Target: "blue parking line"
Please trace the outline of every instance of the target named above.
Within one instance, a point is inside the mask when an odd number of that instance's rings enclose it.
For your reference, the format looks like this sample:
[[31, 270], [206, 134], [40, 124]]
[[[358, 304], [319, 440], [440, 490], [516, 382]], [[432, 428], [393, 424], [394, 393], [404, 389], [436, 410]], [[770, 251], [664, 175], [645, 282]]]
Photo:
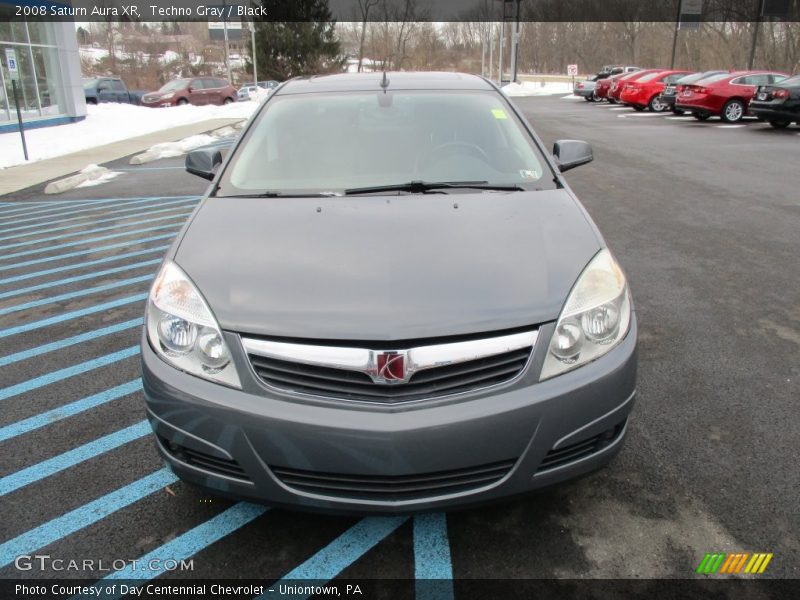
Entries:
[[[148, 581], [164, 573], [166, 569], [151, 569], [152, 561], [157, 560], [162, 564], [165, 557], [178, 562], [187, 559], [214, 543], [238, 530], [269, 511], [268, 507], [244, 502], [239, 502], [214, 517], [184, 533], [137, 559], [137, 569], [129, 561], [128, 566], [105, 577], [100, 581], [129, 580]], [[103, 600], [110, 600], [121, 597], [121, 595], [104, 595]]]
[[33, 416], [0, 428], [0, 443], [46, 426], [109, 402], [123, 397], [141, 390], [141, 379], [134, 380], [75, 401], [62, 406]]
[[107, 275], [136, 269], [156, 265], [161, 262], [161, 258], [146, 261], [131, 263], [121, 266], [103, 270], [90, 272], [85, 274], [52, 281], [23, 288], [19, 288], [4, 292], [0, 292], [0, 299], [21, 295], [54, 287], [59, 287], [80, 281], [83, 281], [100, 277]]
[[[129, 208], [124, 208], [108, 211], [104, 211], [102, 215], [112, 215], [138, 211], [142, 214], [149, 214], [151, 207], [158, 207], [177, 204], [183, 204], [188, 203], [191, 207], [197, 204], [197, 198], [184, 198], [179, 200], [167, 201], [162, 201], [152, 204], [147, 207], [142, 207], [136, 206]], [[17, 231], [24, 231], [48, 226], [51, 222], [37, 223], [8, 228], [3, 227], [1, 232], [6, 233]], [[56, 221], [61, 224], [74, 221], [87, 220], [88, 223], [97, 222], [94, 220], [97, 215], [83, 215], [64, 219], [60, 218]], [[123, 219], [128, 217], [119, 217]]]
[[[408, 517], [400, 516], [398, 517], [372, 517], [364, 518], [306, 561], [289, 572], [279, 581], [269, 586], [274, 589], [284, 583], [294, 583], [298, 580], [313, 580], [319, 585], [334, 578], [407, 521]], [[287, 596], [296, 600], [308, 598], [310, 596], [302, 594]], [[272, 597], [268, 591], [257, 598], [264, 600]], [[280, 598], [287, 598], [285, 594]]]
[[152, 281], [154, 277], [154, 272], [141, 276], [115, 281], [111, 283], [76, 291], [48, 297], [37, 300], [11, 306], [0, 308], [0, 316], [22, 311], [41, 306], [91, 295], [106, 291], [140, 283]]
[[[134, 226], [188, 217], [191, 213], [191, 211], [168, 215], [126, 223], [118, 224], [56, 235], [48, 237], [29, 240], [4, 245], [0, 245], [0, 250], [8, 250], [23, 247], [37, 245], [41, 243], [76, 237], [76, 236], [91, 235], [107, 231], [115, 231]], [[47, 251], [47, 248], [43, 248], [36, 251]]]
[[0, 389], [0, 401], [7, 399], [14, 396], [26, 393], [65, 379], [135, 356], [139, 353], [139, 345], [108, 354], [37, 377]]
[[40, 356], [46, 353], [61, 349], [88, 341], [107, 335], [113, 334], [143, 325], [143, 318], [137, 318], [128, 321], [94, 330], [86, 332], [60, 340], [45, 344], [9, 355], [0, 358], [0, 367], [34, 357]]
[[[41, 229], [41, 225], [37, 226], [23, 226], [19, 228], [14, 228], [11, 230], [4, 230], [4, 233], [17, 229], [18, 232], [0, 237], [0, 241], [4, 241], [10, 239], [39, 235], [83, 227], [87, 225], [95, 225], [100, 223], [113, 222], [136, 217], [165, 213], [187, 208], [192, 208], [195, 203], [193, 199], [176, 201], [156, 204], [157, 207], [162, 207], [168, 205], [180, 204], [180, 206], [167, 206], [167, 208], [158, 208], [157, 210], [143, 209], [139, 207], [132, 209], [128, 209], [128, 212], [137, 211], [137, 215], [130, 215], [107, 217], [99, 219], [91, 219], [90, 221], [82, 223], [75, 223], [68, 225], [62, 225], [45, 229]], [[107, 212], [103, 215], [111, 214], [116, 211], [111, 211], [111, 213]], [[57, 223], [64, 223], [60, 219]], [[73, 219], [68, 219], [64, 221], [69, 221]], [[38, 226], [40, 229], [34, 229]], [[26, 230], [21, 232], [18, 230]]]
[[30, 553], [57, 541], [91, 525], [112, 514], [177, 481], [177, 477], [166, 469], [162, 469], [143, 478], [116, 490], [16, 537], [0, 545], [0, 568], [10, 565], [18, 555]]
[[452, 577], [452, 567], [446, 517], [444, 513], [415, 515], [413, 522], [413, 530], [415, 569], [415, 588], [417, 600], [452, 600], [454, 596]]
[[24, 208], [13, 211], [20, 214], [25, 213], [26, 218], [9, 221], [1, 221], [7, 217], [5, 216], [0, 217], [0, 230], [7, 225], [11, 225], [43, 219], [57, 219], [66, 215], [81, 214], [105, 209], [101, 205], [107, 202], [116, 201], [118, 206], [126, 206], [161, 200], [188, 199], [192, 198], [196, 200], [200, 196], [166, 196], [162, 197], [157, 197], [143, 198], [139, 197], [124, 199], [97, 200], [84, 202], [76, 202], [71, 204], [58, 207], [47, 207], [37, 211], [30, 211]]
[[65, 321], [100, 312], [104, 312], [110, 309], [145, 300], [148, 294], [144, 293], [126, 297], [77, 310], [65, 313], [52, 317], [0, 330], [0, 338], [2, 338], [38, 329]]
[[[165, 229], [173, 229], [175, 234], [183, 223], [171, 223], [169, 224], [106, 235], [97, 237], [78, 240], [41, 248], [8, 254], [1, 258], [8, 259], [39, 254], [76, 246], [92, 244], [102, 241]], [[15, 265], [3, 265], [4, 269]], [[62, 258], [64, 255], [59, 255], [55, 258]], [[96, 249], [91, 250], [96, 252]], [[127, 243], [133, 243], [133, 241]]]
[[131, 426], [84, 444], [74, 449], [28, 467], [0, 479], [0, 496], [8, 494], [30, 484], [41, 480], [54, 474], [117, 448], [125, 444], [143, 437], [152, 431], [147, 420], [143, 420]]
[[[163, 245], [154, 247], [88, 261], [27, 273], [0, 279], [0, 284], [12, 283], [65, 271], [78, 269], [97, 265], [151, 253], [154, 252], [163, 252], [170, 246], [166, 245]], [[63, 255], [58, 257], [54, 257], [47, 259], [49, 261], [74, 256], [91, 253], [82, 251]], [[105, 249], [112, 249], [131, 245], [130, 241], [123, 244], [117, 244], [103, 248]], [[156, 236], [147, 240], [148, 241], [168, 238], [171, 235], [165, 235], [161, 236]], [[47, 261], [30, 261], [33, 263], [45, 262]]]

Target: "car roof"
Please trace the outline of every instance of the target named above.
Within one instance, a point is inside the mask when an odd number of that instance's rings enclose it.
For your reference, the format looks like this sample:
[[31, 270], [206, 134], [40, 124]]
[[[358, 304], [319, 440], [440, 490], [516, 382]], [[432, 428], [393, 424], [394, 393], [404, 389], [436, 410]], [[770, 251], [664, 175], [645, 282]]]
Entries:
[[[475, 75], [447, 72], [385, 72], [389, 82], [387, 90], [490, 90], [495, 89], [487, 80]], [[362, 91], [381, 90], [381, 82], [383, 78], [383, 71], [372, 73], [346, 73], [293, 79], [285, 83], [278, 91], [278, 95], [343, 91]]]

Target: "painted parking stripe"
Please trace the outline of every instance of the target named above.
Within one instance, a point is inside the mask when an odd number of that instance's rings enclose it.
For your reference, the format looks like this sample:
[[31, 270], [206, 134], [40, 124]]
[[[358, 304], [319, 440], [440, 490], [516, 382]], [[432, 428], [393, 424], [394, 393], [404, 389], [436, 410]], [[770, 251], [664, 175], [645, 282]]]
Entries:
[[[152, 204], [147, 207], [133, 206], [135, 207], [117, 209], [103, 212], [102, 215], [117, 215], [132, 212], [137, 212], [140, 214], [150, 214], [155, 211], [150, 210], [151, 206], [156, 208], [178, 204], [191, 206], [195, 206], [198, 203], [196, 198], [183, 199], [168, 201], [161, 201]], [[101, 215], [87, 215], [85, 216], [78, 216], [65, 219], [59, 218], [56, 221], [61, 224], [76, 221], [85, 221], [85, 223], [77, 223], [72, 226], [78, 226], [84, 224], [89, 224], [97, 222], [95, 218]], [[46, 222], [7, 228], [2, 228], [3, 233], [19, 231], [27, 231], [49, 226], [52, 222]], [[123, 216], [118, 218], [122, 219], [127, 217]]]
[[100, 277], [107, 275], [156, 265], [161, 262], [161, 258], [157, 258], [150, 260], [127, 264], [122, 266], [92, 272], [81, 275], [66, 278], [4, 292], [0, 292], [0, 299], [21, 295], [54, 287], [59, 287], [80, 281], [83, 281]]
[[90, 459], [115, 449], [125, 444], [143, 437], [152, 431], [148, 421], [144, 420], [131, 426], [84, 444], [74, 449], [21, 470], [0, 479], [0, 496], [5, 495]]
[[[58, 267], [31, 272], [0, 279], [0, 284], [16, 282], [48, 275], [66, 271], [79, 269], [151, 253], [156, 252], [163, 252], [170, 246], [166, 245], [162, 245], [131, 252], [78, 263], [74, 263]], [[111, 249], [130, 246], [130, 241], [123, 244], [119, 244], [105, 247], [105, 249]], [[85, 252], [79, 252], [65, 255], [56, 258], [63, 258], [87, 253]], [[157, 239], [164, 239], [170, 236], [165, 236], [157, 236], [148, 240]]]
[[[169, 206], [166, 208], [159, 208], [156, 210], [144, 210], [140, 208], [131, 209], [138, 213], [135, 215], [129, 215], [106, 217], [99, 219], [91, 219], [90, 221], [82, 223], [73, 223], [69, 225], [61, 225], [58, 227], [42, 228], [31, 230], [27, 229], [31, 226], [24, 226], [25, 230], [23, 231], [0, 237], [0, 241], [21, 238], [74, 229], [96, 224], [114, 222], [123, 227], [126, 224], [121, 220], [142, 216], [146, 216], [166, 213], [188, 208], [194, 207], [194, 200], [183, 200], [176, 202], [164, 203], [168, 205], [181, 204], [178, 206]], [[164, 206], [164, 204], [160, 204], [157, 206]], [[58, 223], [64, 223], [59, 220]], [[110, 213], [102, 213], [106, 215]]]
[[[306, 561], [288, 573], [279, 581], [269, 587], [274, 589], [283, 584], [303, 579], [312, 580], [320, 584], [334, 578], [407, 521], [409, 517], [400, 516], [396, 517], [372, 517], [364, 518]], [[298, 600], [308, 598], [308, 595], [301, 595], [280, 596]], [[266, 600], [272, 597], [269, 591], [260, 596], [258, 600]]]
[[[159, 230], [170, 229], [177, 233], [182, 223], [171, 223], [163, 225], [111, 234], [92, 238], [88, 238], [46, 247], [6, 254], [2, 259], [9, 259], [56, 251], [65, 248], [93, 244], [97, 242], [140, 234]], [[58, 255], [58, 258], [63, 257], [63, 255]]]
[[747, 126], [746, 124], [724, 124], [720, 125], [715, 125], [715, 127], [719, 128], [728, 129], [743, 128]]
[[0, 357], [0, 367], [34, 357], [37, 357], [50, 352], [88, 341], [104, 336], [113, 334], [143, 325], [143, 318], [137, 318], [128, 321], [94, 330], [86, 332], [60, 340], [45, 344], [9, 355]]
[[[110, 231], [119, 231], [129, 227], [177, 219], [181, 219], [181, 222], [175, 225], [181, 224], [185, 218], [189, 216], [192, 212], [182, 212], [149, 219], [145, 219], [128, 223], [118, 224], [56, 235], [48, 237], [0, 245], [0, 250], [9, 250], [17, 248], [32, 246], [47, 242], [55, 241], [87, 235], [93, 235], [99, 233]], [[38, 248], [35, 252], [46, 252], [51, 247]], [[15, 256], [15, 254], [10, 254], [9, 257]]]
[[[36, 220], [60, 218], [67, 215], [82, 214], [106, 209], [104, 204], [111, 201], [116, 202], [116, 206], [127, 206], [162, 200], [197, 198], [200, 196], [164, 196], [143, 198], [139, 197], [75, 202], [71, 204], [57, 207], [49, 207], [33, 211], [23, 208], [17, 210], [16, 220], [6, 220], [10, 215], [3, 215], [0, 219], [0, 228], [7, 226]], [[24, 214], [25, 218], [20, 220], [18, 217]]]
[[[129, 580], [148, 581], [164, 573], [166, 569], [151, 569], [152, 561], [159, 560], [162, 565], [165, 557], [178, 562], [189, 558], [214, 543], [238, 530], [269, 511], [268, 507], [245, 502], [240, 502], [217, 515], [137, 559], [138, 568], [134, 568], [133, 564], [129, 562], [127, 567], [103, 578], [101, 582], [120, 580]], [[121, 597], [121, 595], [104, 595], [103, 600], [109, 600]]]
[[51, 410], [38, 414], [23, 420], [0, 428], [0, 442], [8, 440], [30, 432], [96, 407], [106, 403], [123, 397], [141, 390], [141, 380], [137, 379], [92, 395]]
[[0, 316], [22, 311], [49, 304], [96, 294], [106, 291], [150, 281], [155, 277], [154, 273], [148, 273], [148, 274], [136, 277], [115, 281], [111, 283], [48, 297], [37, 300], [11, 306], [0, 308]]
[[65, 321], [100, 312], [104, 312], [110, 309], [145, 300], [148, 294], [144, 293], [126, 297], [77, 310], [65, 313], [52, 317], [0, 330], [0, 338], [2, 338], [38, 329]]
[[139, 350], [138, 345], [108, 354], [37, 377], [0, 389], [0, 401], [35, 390], [59, 381], [127, 359], [138, 354]]
[[454, 596], [452, 579], [453, 575], [446, 517], [445, 513], [414, 515], [413, 524], [413, 531], [416, 590], [416, 600], [451, 600]]
[[0, 568], [11, 564], [18, 555], [31, 553], [89, 526], [112, 514], [177, 481], [177, 477], [165, 468], [147, 476], [28, 531], [0, 545]]

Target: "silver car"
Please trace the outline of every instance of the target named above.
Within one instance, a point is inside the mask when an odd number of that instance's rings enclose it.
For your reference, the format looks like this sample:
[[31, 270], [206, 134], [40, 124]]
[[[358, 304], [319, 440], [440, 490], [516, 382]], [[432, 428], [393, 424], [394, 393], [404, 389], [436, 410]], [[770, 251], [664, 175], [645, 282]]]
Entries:
[[232, 149], [205, 148], [187, 155], [187, 170], [213, 181], [207, 193], [167, 253], [148, 300], [141, 349], [147, 413], [162, 456], [180, 478], [223, 495], [297, 509], [365, 513], [395, 513], [474, 504], [534, 490], [588, 473], [607, 463], [621, 449], [636, 390], [636, 320], [626, 277], [587, 213], [565, 181], [561, 172], [593, 160], [587, 143], [562, 139], [549, 154], [519, 111], [491, 82], [475, 76], [449, 73], [369, 73], [300, 78], [285, 83], [261, 105]]

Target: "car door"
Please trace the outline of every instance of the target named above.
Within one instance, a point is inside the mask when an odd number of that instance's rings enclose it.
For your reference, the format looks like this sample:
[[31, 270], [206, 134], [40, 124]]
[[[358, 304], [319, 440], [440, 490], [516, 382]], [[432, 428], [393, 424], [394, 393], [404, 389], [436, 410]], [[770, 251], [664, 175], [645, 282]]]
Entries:
[[115, 95], [112, 88], [112, 80], [106, 79], [99, 79], [97, 86], [97, 98], [98, 102], [115, 102]]
[[121, 80], [111, 80], [111, 86], [114, 96], [115, 102], [123, 103], [128, 102], [129, 99], [125, 85], [123, 84]]
[[204, 83], [206, 95], [206, 104], [220, 104], [221, 102], [219, 98], [220, 94], [220, 90], [216, 79], [208, 78], [204, 79]]
[[195, 79], [190, 82], [187, 92], [189, 102], [194, 105], [202, 105], [207, 104], [207, 98], [205, 92], [204, 79]]

